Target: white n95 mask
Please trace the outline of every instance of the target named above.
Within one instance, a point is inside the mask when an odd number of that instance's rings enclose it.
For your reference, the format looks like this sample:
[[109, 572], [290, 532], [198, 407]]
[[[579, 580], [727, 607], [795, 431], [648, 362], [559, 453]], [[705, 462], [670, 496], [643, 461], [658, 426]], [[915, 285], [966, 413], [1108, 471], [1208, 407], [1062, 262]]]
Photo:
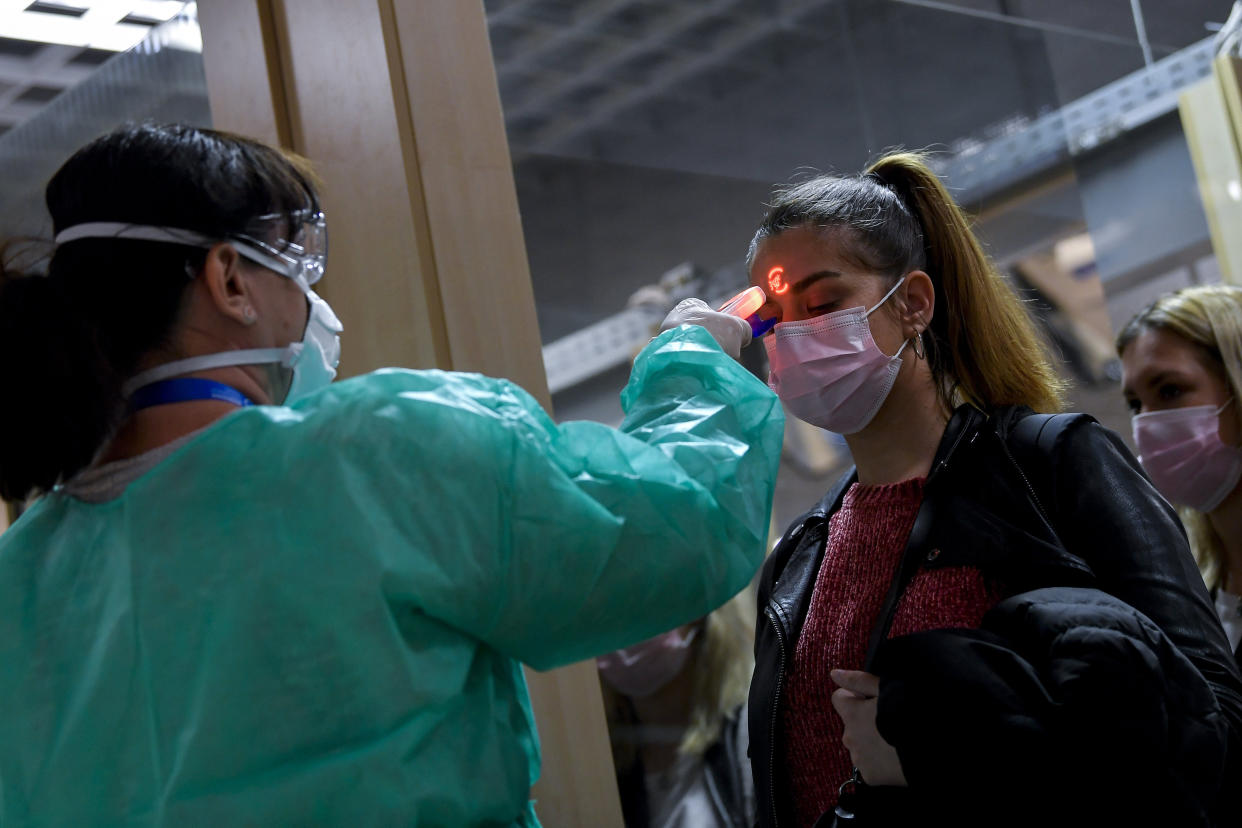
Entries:
[[859, 307], [826, 314], [809, 320], [777, 324], [765, 341], [770, 366], [769, 385], [794, 415], [810, 424], [844, 435], [858, 433], [870, 423], [890, 392], [901, 366], [900, 355], [910, 340], [906, 340], [892, 358], [883, 354], [873, 340], [868, 317], [891, 297], [904, 281], [904, 277], [870, 310]]
[[302, 286], [311, 308], [302, 340], [281, 348], [246, 349], [226, 351], [166, 363], [132, 377], [122, 388], [126, 397], [145, 385], [196, 371], [231, 366], [278, 363], [292, 371], [292, 379], [284, 398], [276, 403], [288, 405], [328, 386], [335, 377], [340, 355], [339, 334], [344, 328], [328, 304], [312, 290]]
[[293, 378], [284, 400], [285, 404], [292, 403], [328, 386], [335, 378], [340, 356], [340, 333], [343, 329], [342, 324], [325, 300], [308, 288], [306, 293], [310, 306], [310, 313], [302, 341], [277, 350], [282, 352], [281, 363], [292, 370]]

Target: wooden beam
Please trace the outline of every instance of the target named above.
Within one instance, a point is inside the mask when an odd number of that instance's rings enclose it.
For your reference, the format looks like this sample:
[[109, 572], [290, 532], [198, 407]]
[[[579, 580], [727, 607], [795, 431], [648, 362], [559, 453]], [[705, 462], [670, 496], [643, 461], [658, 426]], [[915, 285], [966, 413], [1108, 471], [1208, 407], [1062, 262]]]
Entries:
[[483, 5], [477, 2], [386, 0], [380, 6], [391, 8], [394, 40], [391, 45], [403, 80], [414, 131], [414, 159], [426, 204], [431, 243], [448, 330], [453, 368], [512, 378], [549, 406], [539, 333], [512, 168]]
[[283, 49], [277, 39], [276, 16], [272, 0], [212, 0], [198, 6], [198, 18], [203, 34], [203, 57], [209, 102], [216, 127], [252, 137], [273, 145], [290, 148], [292, 139], [285, 86]]
[[[322, 177], [331, 241], [323, 292], [344, 321], [342, 374], [346, 376], [389, 365], [475, 371], [510, 379], [550, 405], [516, 193], [482, 3], [453, 0], [214, 0], [199, 7], [213, 120], [217, 126], [277, 142], [309, 157]], [[536, 810], [545, 826], [621, 826], [622, 820], [596, 670], [590, 661], [548, 673], [526, 673], [543, 749], [543, 773], [534, 793]]]
[[440, 296], [441, 275], [437, 270], [428, 223], [430, 212], [442, 208], [426, 201], [415, 161], [413, 126], [401, 102], [407, 97], [402, 78], [393, 74], [389, 55], [390, 37], [381, 3], [341, 2], [337, 0], [286, 0], [278, 17], [278, 41], [285, 45], [289, 70], [286, 93], [290, 102], [292, 147], [312, 160], [324, 181], [323, 196], [330, 237], [328, 269], [321, 289], [344, 323], [341, 374], [348, 376], [387, 366], [458, 369], [450, 353], [448, 328], [457, 322], [446, 315]]
[[[453, 368], [511, 378], [550, 408], [539, 334], [511, 164], [483, 5], [452, 0], [382, 0], [397, 110], [411, 122], [408, 155], [410, 181], [419, 181], [425, 203], [430, 247], [445, 319]], [[621, 825], [620, 808], [597, 675], [592, 661], [548, 673], [526, 672], [544, 755], [544, 772], [534, 792], [537, 812], [545, 826]]]

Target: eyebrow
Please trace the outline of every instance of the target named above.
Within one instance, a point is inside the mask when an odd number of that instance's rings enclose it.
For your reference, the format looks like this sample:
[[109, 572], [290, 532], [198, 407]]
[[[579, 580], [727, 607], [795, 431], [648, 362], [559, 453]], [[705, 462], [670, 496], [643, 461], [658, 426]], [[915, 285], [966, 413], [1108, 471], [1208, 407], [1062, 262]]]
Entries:
[[[1140, 386], [1147, 388], [1152, 388], [1168, 381], [1176, 381], [1185, 382], [1186, 378], [1176, 369], [1165, 369], [1149, 377], [1143, 377]], [[1131, 386], [1128, 384], [1122, 387], [1123, 395], [1131, 397], [1135, 396], [1135, 392]]]
[[1146, 384], [1149, 388], [1168, 381], [1183, 381], [1187, 378], [1177, 369], [1166, 369], [1146, 379]]
[[796, 282], [790, 285], [791, 292], [798, 294], [803, 292], [814, 284], [825, 279], [832, 278], [840, 278], [843, 274], [837, 271], [831, 270], [821, 270], [803, 277]]

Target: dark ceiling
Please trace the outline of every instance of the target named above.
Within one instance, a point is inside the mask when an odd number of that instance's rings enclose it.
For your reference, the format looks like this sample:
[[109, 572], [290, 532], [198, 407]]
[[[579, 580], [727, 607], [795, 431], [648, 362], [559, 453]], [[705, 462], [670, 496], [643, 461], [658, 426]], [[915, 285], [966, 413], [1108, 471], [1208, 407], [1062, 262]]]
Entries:
[[[1129, 0], [698, 0], [487, 0], [490, 28], [511, 143], [515, 154], [555, 155], [765, 180], [782, 179], [799, 166], [852, 168], [885, 147], [944, 145], [1002, 130], [1056, 108], [1144, 66], [1144, 57]], [[1141, 0], [1139, 6], [1154, 60], [1210, 36], [1208, 24], [1224, 22], [1231, 0]]]
[[[546, 0], [485, 0], [545, 342], [620, 310], [631, 292], [687, 259], [708, 272], [737, 266], [772, 185], [809, 170], [855, 171], [871, 156], [895, 146], [937, 148], [942, 160], [1008, 134], [1146, 66], [1131, 0]], [[1139, 7], [1153, 62], [1202, 41], [1228, 16], [1231, 0], [1140, 0]], [[993, 226], [1001, 257], [1085, 226], [1073, 183], [1046, 198], [1029, 201]]]

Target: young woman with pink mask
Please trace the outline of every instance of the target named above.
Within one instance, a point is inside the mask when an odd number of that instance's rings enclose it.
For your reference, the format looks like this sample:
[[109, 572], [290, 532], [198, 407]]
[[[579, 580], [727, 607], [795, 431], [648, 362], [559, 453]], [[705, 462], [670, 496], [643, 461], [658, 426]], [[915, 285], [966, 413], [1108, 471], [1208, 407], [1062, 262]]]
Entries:
[[1237, 658], [1242, 659], [1242, 481], [1242, 288], [1224, 285], [1190, 287], [1159, 298], [1129, 321], [1117, 338], [1117, 349], [1123, 365], [1123, 393], [1134, 415], [1133, 430], [1141, 461], [1157, 488], [1180, 509], [1193, 548]]
[[818, 505], [792, 524], [768, 560], [760, 580], [755, 672], [749, 702], [751, 753], [761, 826], [953, 824], [957, 825], [1236, 824], [1237, 769], [1242, 766], [1242, 681], [1177, 519], [1119, 438], [1085, 415], [1048, 415], [1061, 407], [1062, 383], [1019, 297], [992, 265], [944, 186], [917, 154], [887, 155], [858, 177], [821, 176], [778, 192], [749, 249], [751, 282], [768, 293], [761, 316], [780, 320], [766, 339], [771, 385], [794, 416], [844, 436], [856, 465]]

